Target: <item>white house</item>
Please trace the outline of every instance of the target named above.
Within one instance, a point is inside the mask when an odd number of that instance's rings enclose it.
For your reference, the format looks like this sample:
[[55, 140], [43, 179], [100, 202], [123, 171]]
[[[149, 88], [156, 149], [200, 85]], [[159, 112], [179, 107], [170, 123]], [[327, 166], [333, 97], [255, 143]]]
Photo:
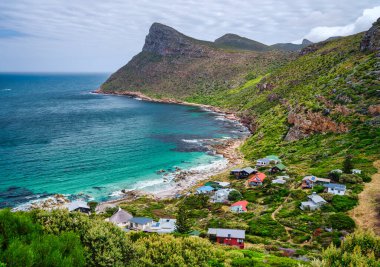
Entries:
[[327, 189], [327, 192], [336, 195], [344, 195], [346, 191], [346, 185], [341, 184], [329, 183], [331, 184], [326, 184], [322, 185]]
[[175, 231], [176, 227], [176, 219], [162, 218], [160, 218], [158, 222], [153, 222], [150, 228], [150, 229], [152, 232], [163, 233], [171, 233]]
[[303, 210], [310, 210], [312, 211], [318, 209], [322, 206], [328, 202], [323, 199], [323, 198], [314, 192], [312, 194], [308, 196], [309, 200], [305, 202], [301, 202], [301, 204], [300, 208]]
[[261, 167], [266, 166], [270, 164], [270, 159], [264, 158], [260, 158], [262, 159], [258, 159], [256, 162], [256, 166]]
[[351, 172], [352, 170], [352, 174], [361, 174], [362, 171], [359, 169], [352, 169]]
[[336, 173], [341, 174], [344, 172], [340, 169], [335, 169], [330, 172], [332, 173]]
[[278, 178], [273, 180], [272, 179], [272, 184], [285, 184], [286, 182], [286, 180], [282, 178]]
[[221, 189], [217, 191], [216, 191], [214, 195], [211, 198], [211, 202], [218, 203], [223, 203], [228, 201], [228, 196], [231, 191], [234, 191], [234, 189]]
[[153, 219], [145, 217], [133, 217], [133, 218], [129, 220], [129, 228], [135, 230], [146, 231], [150, 230], [153, 222]]
[[126, 211], [122, 210], [124, 209], [119, 208], [117, 212], [115, 212], [109, 219], [105, 219], [110, 222], [111, 222], [120, 227], [126, 227], [129, 223], [129, 222], [133, 217], [131, 214]]

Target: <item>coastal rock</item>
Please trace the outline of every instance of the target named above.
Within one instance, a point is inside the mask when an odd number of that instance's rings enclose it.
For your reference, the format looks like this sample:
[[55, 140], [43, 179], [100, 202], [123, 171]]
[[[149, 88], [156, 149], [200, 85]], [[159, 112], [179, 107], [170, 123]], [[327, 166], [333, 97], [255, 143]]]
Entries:
[[380, 18], [378, 18], [371, 28], [367, 31], [360, 44], [360, 51], [364, 52], [367, 51], [372, 52], [379, 51], [380, 53]]

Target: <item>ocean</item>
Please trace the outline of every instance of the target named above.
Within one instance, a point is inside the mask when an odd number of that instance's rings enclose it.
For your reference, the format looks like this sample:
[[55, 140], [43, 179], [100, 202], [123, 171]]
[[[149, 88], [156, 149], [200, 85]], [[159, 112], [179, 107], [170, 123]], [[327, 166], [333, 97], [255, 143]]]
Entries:
[[[104, 201], [116, 196], [123, 189], [136, 189], [153, 192], [165, 189], [164, 174], [173, 172], [177, 169], [205, 168], [224, 159], [220, 156], [214, 155], [202, 140], [218, 138], [238, 138], [247, 133], [242, 126], [215, 113], [206, 111], [198, 107], [170, 104], [146, 102], [123, 96], [91, 94], [107, 78], [109, 74], [0, 74], [0, 207], [13, 207], [57, 193], [66, 195], [83, 197], [89, 200]], [[166, 170], [159, 174], [158, 170]]]

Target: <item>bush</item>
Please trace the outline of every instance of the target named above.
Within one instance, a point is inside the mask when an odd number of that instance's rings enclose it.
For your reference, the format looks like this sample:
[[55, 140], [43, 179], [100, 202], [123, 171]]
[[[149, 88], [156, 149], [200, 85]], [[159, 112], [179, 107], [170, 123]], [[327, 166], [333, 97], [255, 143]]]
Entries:
[[330, 226], [334, 229], [338, 230], [342, 230], [353, 231], [355, 227], [355, 223], [353, 219], [347, 215], [343, 213], [337, 213], [329, 216], [328, 222]]
[[243, 198], [248, 201], [253, 203], [256, 202], [257, 199], [259, 194], [258, 193], [258, 192], [252, 189], [251, 190], [247, 190], [243, 192]]
[[361, 173], [363, 174], [360, 174], [360, 178], [361, 177], [363, 182], [368, 183], [372, 181], [371, 177], [365, 174], [365, 173]]
[[303, 201], [307, 196], [307, 193], [305, 191], [298, 189], [299, 190], [295, 190], [291, 191], [291, 197], [295, 200], [299, 200]]
[[363, 181], [363, 179], [359, 176], [355, 174], [342, 174], [339, 179], [339, 182], [343, 184], [348, 183], [355, 184], [364, 182]]
[[345, 196], [335, 195], [332, 200], [332, 205], [337, 211], [344, 212], [350, 210], [355, 206], [357, 205], [358, 201], [359, 200], [351, 198], [347, 196]]
[[324, 190], [325, 189], [324, 186], [320, 185], [317, 185], [313, 187], [313, 192], [320, 193], [322, 193]]
[[234, 190], [230, 192], [228, 196], [228, 200], [231, 201], [237, 201], [241, 199], [242, 199], [242, 195], [239, 191], [235, 190]]
[[262, 216], [249, 222], [249, 231], [248, 229], [249, 234], [265, 237], [270, 237], [275, 239], [280, 238], [286, 234], [285, 228], [280, 224], [272, 219], [269, 214], [266, 214]]
[[327, 193], [327, 192], [325, 193], [320, 193], [319, 195], [328, 202], [331, 202], [334, 196], [335, 195], [331, 193]]

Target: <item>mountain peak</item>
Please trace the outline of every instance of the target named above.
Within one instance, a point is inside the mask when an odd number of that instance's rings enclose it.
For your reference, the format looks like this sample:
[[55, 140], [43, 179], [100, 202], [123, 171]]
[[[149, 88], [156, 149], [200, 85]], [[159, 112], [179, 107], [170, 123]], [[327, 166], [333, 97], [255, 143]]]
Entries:
[[312, 42], [311, 41], [307, 39], [303, 39], [302, 41], [302, 45], [309, 45], [314, 43]]
[[144, 46], [142, 51], [154, 53], [163, 56], [175, 56], [177, 55], [193, 57], [199, 57], [204, 56], [205, 52], [204, 47], [200, 45], [200, 41], [196, 42], [197, 40], [191, 38], [185, 35], [170, 27], [160, 23], [153, 23], [149, 29], [149, 33], [146, 37]]
[[262, 43], [237, 35], [237, 34], [228, 33], [224, 35], [217, 39], [216, 39], [214, 43], [220, 47], [223, 47], [237, 49], [245, 50], [260, 51], [265, 51], [269, 50], [268, 46]]

